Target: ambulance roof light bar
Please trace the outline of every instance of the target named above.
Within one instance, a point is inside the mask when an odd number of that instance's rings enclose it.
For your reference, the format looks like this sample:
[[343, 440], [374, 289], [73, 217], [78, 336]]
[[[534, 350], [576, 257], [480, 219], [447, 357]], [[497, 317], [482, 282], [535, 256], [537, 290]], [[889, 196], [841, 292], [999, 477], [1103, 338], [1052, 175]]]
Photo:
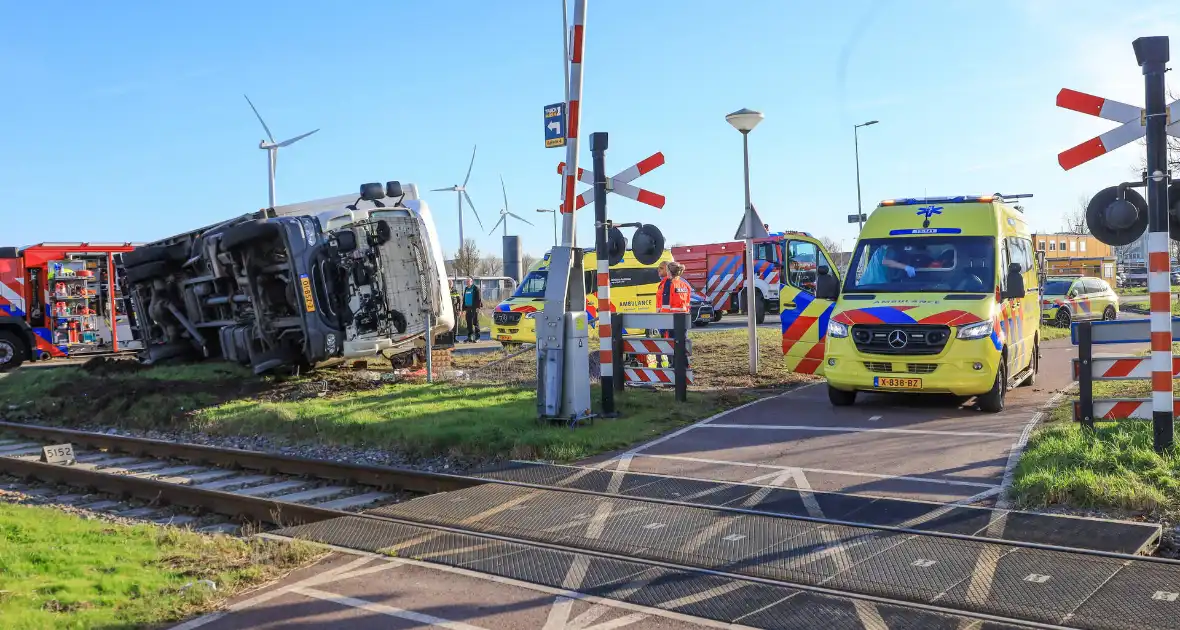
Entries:
[[878, 206], [913, 205], [918, 205], [928, 203], [987, 203], [995, 201], [1005, 201], [1032, 197], [1034, 194], [1020, 194], [1006, 195], [999, 193], [981, 196], [977, 195], [943, 196], [939, 197], [907, 198], [882, 200]]

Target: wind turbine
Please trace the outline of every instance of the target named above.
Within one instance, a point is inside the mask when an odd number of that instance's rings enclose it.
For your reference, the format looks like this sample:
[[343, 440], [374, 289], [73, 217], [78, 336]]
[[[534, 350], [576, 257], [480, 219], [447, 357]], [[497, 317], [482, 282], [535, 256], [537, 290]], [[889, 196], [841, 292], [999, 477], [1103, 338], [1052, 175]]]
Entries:
[[482, 222], [478, 215], [473, 203], [468, 194], [465, 187], [469, 180], [477, 147], [473, 145], [473, 151], [466, 176], [462, 184], [458, 184], [451, 187], [436, 189], [432, 189], [432, 191], [452, 191], [457, 193], [458, 202], [459, 232], [459, 237], [460, 243], [457, 252], [462, 250], [464, 243], [463, 220], [463, 200], [465, 197], [474, 215], [482, 230]]
[[319, 128], [281, 142], [276, 142], [269, 128], [248, 96], [244, 95], [248, 103], [261, 124], [269, 140], [260, 141], [259, 148], [268, 151], [269, 208], [273, 208], [276, 202], [275, 185], [275, 173], [277, 165], [277, 154], [279, 148], [286, 147], [319, 131]]
[[493, 227], [489, 233], [490, 235], [500, 224], [504, 225], [503, 235], [507, 237], [507, 225], [506, 218], [509, 216], [516, 218], [530, 225], [535, 225], [518, 215], [509, 211], [505, 185], [502, 176], [500, 176], [504, 200], [504, 208], [500, 210], [500, 219]]

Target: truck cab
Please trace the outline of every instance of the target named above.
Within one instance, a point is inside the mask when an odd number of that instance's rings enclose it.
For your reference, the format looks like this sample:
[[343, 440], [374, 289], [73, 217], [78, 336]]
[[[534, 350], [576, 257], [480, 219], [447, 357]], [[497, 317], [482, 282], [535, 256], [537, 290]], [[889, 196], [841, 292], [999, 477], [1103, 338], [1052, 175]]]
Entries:
[[822, 365], [833, 406], [853, 405], [858, 392], [943, 393], [975, 397], [978, 408], [990, 412], [1002, 411], [1009, 387], [1033, 384], [1039, 366], [1041, 306], [1039, 289], [1042, 278], [1024, 214], [1008, 203], [1017, 196], [998, 195], [900, 199], [883, 201], [865, 223], [843, 280], [829, 270], [819, 269], [817, 296], [836, 301], [823, 323], [826, 340]]

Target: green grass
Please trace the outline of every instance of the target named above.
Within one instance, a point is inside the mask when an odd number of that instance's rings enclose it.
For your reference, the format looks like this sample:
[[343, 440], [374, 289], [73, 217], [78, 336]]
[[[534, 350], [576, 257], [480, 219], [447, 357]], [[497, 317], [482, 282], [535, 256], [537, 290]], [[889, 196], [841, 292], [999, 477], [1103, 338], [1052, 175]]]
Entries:
[[[1175, 511], [1180, 508], [1180, 461], [1173, 455], [1156, 454], [1152, 447], [1152, 426], [1150, 422], [1128, 420], [1096, 423], [1093, 436], [1073, 421], [1072, 399], [1051, 410], [1048, 421], [1033, 434], [1015, 472], [1012, 489], [1014, 499], [1024, 507], [1042, 507], [1058, 505], [1086, 508], [1110, 508], [1129, 511]], [[1129, 380], [1125, 381], [1098, 381], [1094, 383], [1094, 398], [1144, 398], [1150, 396], [1150, 381]], [[1180, 392], [1180, 380], [1173, 384]]]
[[[324, 552], [310, 545], [258, 539], [245, 540], [223, 536], [205, 536], [181, 530], [150, 525], [128, 526], [84, 519], [52, 509], [0, 503], [0, 625], [7, 630], [55, 628], [104, 629], [147, 627], [175, 621], [213, 609], [227, 598], [269, 581], [320, 556]], [[185, 586], [200, 580], [211, 580], [216, 586], [215, 592], [204, 585]]]
[[[262, 402], [242, 399], [193, 413], [192, 426], [206, 432], [221, 434], [273, 434], [320, 442], [397, 448], [413, 458], [446, 455], [459, 458], [538, 458], [568, 462], [606, 451], [621, 449], [747, 400], [738, 394], [721, 395], [691, 392], [687, 404], [675, 403], [672, 391], [627, 391], [617, 396], [617, 406], [623, 413], [619, 419], [601, 419], [575, 430], [536, 421], [535, 391], [530, 388], [499, 386], [456, 386], [421, 384], [397, 384], [345, 396], [320, 398], [291, 402]], [[596, 386], [591, 391], [596, 408], [601, 396]]]
[[1070, 329], [1049, 325], [1041, 324], [1040, 329], [1041, 339], [1046, 341], [1070, 337]]

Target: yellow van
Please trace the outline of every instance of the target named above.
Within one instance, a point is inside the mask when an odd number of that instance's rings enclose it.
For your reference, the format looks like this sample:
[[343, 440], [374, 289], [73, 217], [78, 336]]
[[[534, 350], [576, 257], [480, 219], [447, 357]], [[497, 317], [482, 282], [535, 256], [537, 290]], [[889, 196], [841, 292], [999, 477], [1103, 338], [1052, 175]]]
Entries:
[[[550, 256], [547, 252], [543, 259], [532, 266], [511, 297], [498, 304], [494, 309], [492, 338], [506, 346], [536, 342], [535, 316], [544, 309], [544, 297]], [[660, 281], [658, 267], [660, 263], [673, 260], [670, 249], [665, 249], [660, 258], [652, 265], [641, 264], [630, 250], [626, 251], [622, 260], [610, 268], [611, 288], [611, 303], [616, 313], [647, 313], [656, 311], [656, 292]], [[598, 314], [596, 259], [593, 249], [585, 249], [583, 261], [586, 291], [586, 309], [593, 332], [597, 330]]]
[[1006, 392], [1013, 384], [1032, 385], [1039, 367], [1041, 304], [1038, 291], [1042, 279], [1024, 213], [1008, 204], [1014, 198], [997, 195], [888, 200], [881, 203], [865, 223], [843, 281], [821, 269], [817, 299], [838, 297], [828, 316], [823, 366], [832, 405], [853, 405], [858, 391], [940, 393], [976, 397], [976, 406], [987, 412], [1002, 411]]

